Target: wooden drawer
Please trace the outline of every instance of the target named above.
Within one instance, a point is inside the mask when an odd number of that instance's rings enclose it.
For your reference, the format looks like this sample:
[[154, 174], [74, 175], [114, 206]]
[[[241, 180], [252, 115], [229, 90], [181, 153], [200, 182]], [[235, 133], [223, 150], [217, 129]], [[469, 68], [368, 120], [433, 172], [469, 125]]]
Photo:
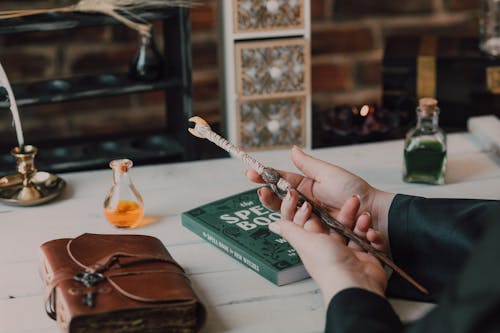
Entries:
[[247, 101], [239, 102], [237, 107], [238, 113], [238, 141], [240, 147], [245, 150], [256, 150], [282, 148], [290, 147], [293, 145], [304, 146], [306, 140], [305, 117], [305, 97], [297, 97], [295, 98], [269, 99]]
[[304, 27], [304, 7], [303, 0], [234, 0], [234, 33], [262, 31], [300, 29]]
[[282, 97], [293, 96], [298, 94], [305, 94], [309, 92], [310, 70], [310, 59], [309, 44], [307, 40], [301, 39], [287, 39], [283, 40], [278, 40], [262, 42], [241, 42], [236, 45], [236, 70], [237, 92], [240, 99], [247, 99], [267, 97]]

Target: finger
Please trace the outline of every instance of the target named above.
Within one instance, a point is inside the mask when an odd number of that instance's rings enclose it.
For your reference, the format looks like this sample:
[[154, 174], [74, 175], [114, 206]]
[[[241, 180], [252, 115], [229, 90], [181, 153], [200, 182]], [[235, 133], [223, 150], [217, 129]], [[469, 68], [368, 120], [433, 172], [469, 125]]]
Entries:
[[388, 249], [388, 245], [385, 239], [380, 232], [375, 230], [371, 227], [367, 232], [366, 237], [367, 239], [374, 248], [378, 250], [383, 251], [387, 253]]
[[298, 225], [303, 227], [308, 220], [311, 216], [311, 208], [310, 204], [305, 201], [300, 208], [297, 209], [296, 212], [295, 216], [293, 218], [293, 222]]
[[273, 191], [266, 187], [262, 187], [257, 190], [257, 192], [259, 199], [264, 206], [269, 209], [273, 211], [280, 211], [281, 201], [274, 193]]
[[[357, 196], [353, 196], [347, 200], [342, 206], [337, 214], [336, 219], [341, 223], [348, 228], [352, 230], [355, 220], [360, 204], [359, 198]], [[347, 239], [335, 231], [330, 229], [330, 235], [337, 239], [341, 239], [347, 245]]]
[[[344, 178], [348, 176], [357, 181], [358, 179], [363, 182], [360, 178], [346, 170], [338, 166], [313, 157], [305, 153], [299, 147], [295, 146], [292, 149], [291, 159], [294, 164], [306, 177], [315, 181], [314, 185], [320, 184], [325, 180], [331, 180], [332, 176]], [[342, 190], [348, 190], [342, 182], [339, 183], [345, 188]], [[359, 187], [359, 184], [354, 183], [355, 187]], [[314, 192], [313, 195], [317, 195]]]
[[[289, 242], [292, 247], [296, 249], [299, 255], [306, 251], [305, 247], [309, 246], [317, 241], [318, 234], [312, 233], [307, 231], [303, 228], [297, 225], [290, 221], [280, 220], [269, 224], [269, 228], [272, 232], [277, 234], [281, 236]], [[325, 238], [329, 236], [324, 235]]]
[[328, 233], [329, 231], [329, 236], [338, 241], [344, 243], [342, 244], [346, 244], [346, 238], [340, 234], [336, 231], [332, 229], [329, 228]]
[[[292, 186], [292, 187], [296, 187], [300, 182], [303, 178], [303, 176], [298, 174], [281, 170], [276, 170], [279, 172], [280, 176], [286, 179]], [[246, 177], [251, 181], [257, 183], [265, 183], [265, 182], [262, 178], [255, 170], [251, 169], [248, 169], [244, 171], [245, 178]]]
[[283, 220], [293, 221], [297, 208], [298, 195], [296, 191], [292, 189], [288, 191], [285, 197], [283, 198], [280, 209], [280, 213]]
[[[299, 175], [299, 174], [278, 169], [277, 172], [278, 171], [281, 177], [285, 179], [295, 188], [299, 185], [304, 178], [303, 175]], [[244, 171], [244, 175], [251, 181], [257, 183], [266, 183], [262, 178], [255, 170], [251, 169], [248, 169]]]
[[[366, 237], [367, 233], [371, 226], [372, 222], [371, 216], [368, 212], [364, 212], [357, 218], [353, 231], [356, 235], [364, 239], [366, 239]], [[352, 241], [348, 242], [348, 246], [356, 250], [361, 250], [361, 247], [359, 245]]]
[[251, 181], [257, 183], [265, 183], [265, 182], [262, 178], [255, 170], [251, 169], [244, 171], [244, 175]]
[[320, 175], [322, 174], [331, 167], [331, 164], [315, 158], [305, 153], [298, 147], [294, 146], [292, 149], [291, 156], [292, 161], [297, 168], [306, 176], [317, 181], [320, 181]]
[[353, 196], [347, 200], [342, 206], [340, 210], [337, 215], [337, 220], [343, 224], [343, 225], [352, 230], [353, 229], [356, 218], [360, 205], [360, 201], [357, 196]]
[[324, 233], [329, 234], [329, 228], [321, 221], [315, 216], [311, 217], [313, 218], [307, 220], [304, 224], [303, 228], [307, 231], [317, 233]]

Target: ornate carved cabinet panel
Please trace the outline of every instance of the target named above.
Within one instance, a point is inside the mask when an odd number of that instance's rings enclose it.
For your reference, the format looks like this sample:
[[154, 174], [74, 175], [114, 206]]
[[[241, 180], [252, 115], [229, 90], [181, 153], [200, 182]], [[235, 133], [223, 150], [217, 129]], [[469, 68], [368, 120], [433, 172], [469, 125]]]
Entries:
[[303, 0], [288, 1], [282, 0], [261, 1], [249, 0], [236, 0], [234, 3], [235, 7], [233, 11], [234, 21], [234, 31], [238, 33], [244, 32], [274, 30], [300, 29], [304, 29], [304, 17], [305, 13]]
[[222, 21], [220, 24], [223, 41], [222, 45], [223, 92], [225, 108], [226, 130], [228, 138], [247, 150], [286, 148], [293, 145], [310, 146], [310, 61], [310, 35], [309, 2], [298, 0], [219, 0]]
[[294, 39], [260, 42], [241, 42], [236, 45], [236, 71], [238, 94], [241, 98], [265, 96], [291, 96], [302, 93], [307, 93], [309, 85], [309, 47], [304, 39]]
[[295, 97], [291, 98], [278, 98], [250, 100], [238, 103], [238, 117], [237, 121], [238, 127], [238, 144], [244, 149], [286, 148], [292, 145], [304, 146], [306, 139], [305, 118], [305, 97]]

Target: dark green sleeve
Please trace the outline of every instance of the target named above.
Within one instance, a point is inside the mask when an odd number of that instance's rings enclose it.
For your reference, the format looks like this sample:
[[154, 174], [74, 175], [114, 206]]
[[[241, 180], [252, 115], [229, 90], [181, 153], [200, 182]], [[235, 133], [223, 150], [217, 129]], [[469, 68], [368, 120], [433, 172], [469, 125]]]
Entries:
[[500, 223], [491, 222], [487, 227], [486, 231], [463, 264], [463, 269], [454, 277], [440, 297], [439, 303], [427, 314], [420, 319], [408, 325], [404, 326], [385, 298], [365, 290], [355, 288], [345, 289], [333, 297], [327, 309], [327, 318], [325, 332], [329, 333], [356, 332], [374, 332], [439, 333], [445, 332], [464, 333], [489, 332], [500, 332], [500, 266], [498, 262], [500, 251]]
[[[326, 332], [393, 332], [420, 333], [456, 332], [461, 333], [490, 332], [500, 332], [500, 266], [498, 262], [500, 255], [500, 201], [472, 200], [428, 199], [398, 195], [393, 202], [389, 215], [389, 232], [393, 257], [396, 263], [430, 290], [433, 296], [438, 296], [439, 302], [436, 307], [420, 319], [404, 327], [386, 299], [368, 291], [354, 288], [343, 290], [332, 298], [327, 311]], [[395, 296], [422, 298], [420, 293], [412, 286], [401, 280], [397, 275], [393, 274], [392, 283], [396, 282]]]
[[355, 288], [350, 288], [342, 291], [335, 295], [330, 302], [327, 311], [327, 318], [325, 332], [350, 332], [354, 333], [361, 332], [379, 333], [386, 332], [398, 332], [403, 329], [403, 325], [389, 303], [386, 299], [376, 294], [363, 289]]
[[391, 246], [391, 251], [394, 262], [430, 291], [430, 296], [425, 296], [396, 274], [392, 274], [387, 291], [389, 296], [428, 301], [436, 301], [445, 287], [451, 283], [456, 275], [462, 268], [472, 249], [476, 244], [489, 224], [497, 222], [500, 215], [500, 201], [490, 200], [458, 199], [430, 199], [398, 194], [392, 202], [389, 213], [389, 238]]

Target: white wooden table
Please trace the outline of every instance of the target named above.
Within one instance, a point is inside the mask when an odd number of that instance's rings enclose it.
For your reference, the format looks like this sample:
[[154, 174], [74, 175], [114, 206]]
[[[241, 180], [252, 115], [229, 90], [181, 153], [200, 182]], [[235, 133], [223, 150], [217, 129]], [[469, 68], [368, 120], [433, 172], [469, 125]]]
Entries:
[[[316, 285], [311, 279], [285, 286], [277, 287], [181, 226], [180, 213], [197, 206], [256, 186], [243, 176], [244, 165], [238, 160], [227, 158], [216, 160], [137, 167], [131, 169], [131, 176], [145, 200], [146, 214], [151, 223], [139, 229], [124, 231], [113, 228], [103, 217], [102, 206], [104, 196], [111, 183], [111, 169], [96, 171], [60, 174], [69, 183], [62, 197], [55, 202], [37, 207], [14, 207], [0, 204], [0, 333], [36, 332], [41, 333], [58, 331], [56, 324], [44, 313], [42, 284], [37, 271], [39, 244], [52, 239], [77, 236], [83, 233], [137, 233], [155, 236], [162, 240], [173, 256], [188, 272], [195, 289], [208, 309], [208, 320], [203, 332], [322, 332], [324, 325], [325, 307]], [[337, 164], [359, 175], [375, 186], [388, 191], [434, 197], [467, 197], [500, 199], [500, 158], [491, 153], [482, 151], [471, 135], [464, 133], [449, 135], [447, 185], [441, 186], [407, 184], [401, 181], [403, 141], [394, 141], [314, 150], [310, 153], [317, 157]], [[289, 150], [253, 153], [256, 158], [273, 167], [294, 170], [289, 158]], [[416, 319], [433, 305], [393, 300], [396, 310], [404, 320]]]

